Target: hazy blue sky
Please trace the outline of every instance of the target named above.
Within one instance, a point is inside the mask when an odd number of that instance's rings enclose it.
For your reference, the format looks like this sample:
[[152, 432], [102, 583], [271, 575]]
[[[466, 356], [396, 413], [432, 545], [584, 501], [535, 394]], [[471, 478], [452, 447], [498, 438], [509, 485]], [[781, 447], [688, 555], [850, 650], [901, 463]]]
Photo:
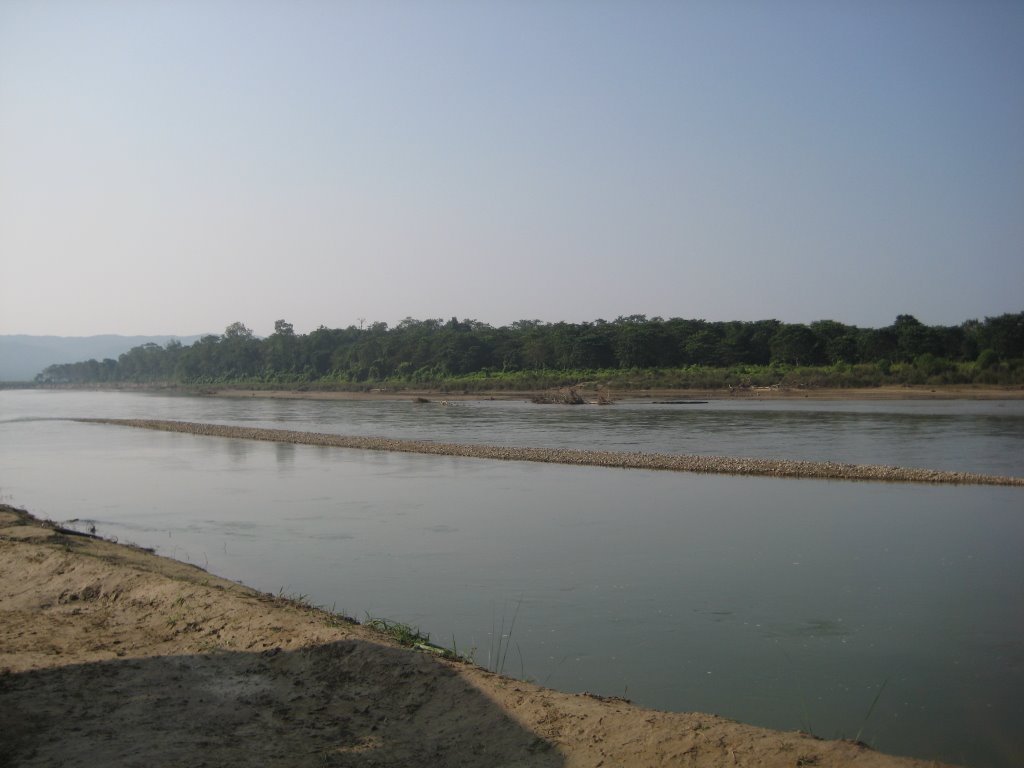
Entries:
[[629, 314], [802, 322], [828, 318], [864, 326], [886, 326], [901, 312], [936, 325], [1024, 309], [1024, 2], [870, 0], [783, 2], [567, 2], [403, 2], [175, 0], [0, 0], [0, 333], [216, 333], [237, 319], [264, 335], [283, 317], [300, 332], [367, 321], [459, 316], [501, 325], [520, 319], [583, 321]]

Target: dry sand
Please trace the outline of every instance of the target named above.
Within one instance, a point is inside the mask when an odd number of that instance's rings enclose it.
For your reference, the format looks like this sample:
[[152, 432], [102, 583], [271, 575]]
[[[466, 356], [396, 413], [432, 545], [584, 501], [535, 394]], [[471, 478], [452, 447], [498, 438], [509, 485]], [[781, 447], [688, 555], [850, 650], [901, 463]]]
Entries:
[[619, 700], [561, 693], [489, 673], [475, 666], [400, 647], [379, 634], [319, 610], [252, 590], [176, 561], [40, 523], [19, 510], [0, 505], [0, 766], [596, 766], [924, 766], [936, 763], [886, 756], [857, 744], [747, 726], [708, 714], [652, 712]]

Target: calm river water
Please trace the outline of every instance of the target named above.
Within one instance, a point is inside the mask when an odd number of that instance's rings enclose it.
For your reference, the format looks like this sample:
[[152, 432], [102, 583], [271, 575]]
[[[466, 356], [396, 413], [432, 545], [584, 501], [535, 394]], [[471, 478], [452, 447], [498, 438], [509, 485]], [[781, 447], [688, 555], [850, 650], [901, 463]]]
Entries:
[[[55, 520], [79, 519], [103, 535], [149, 547], [267, 591], [307, 595], [311, 601], [363, 618], [368, 614], [416, 624], [436, 641], [474, 652], [478, 663], [565, 690], [623, 696], [656, 708], [707, 711], [762, 725], [860, 739], [886, 751], [984, 766], [1024, 764], [1024, 491], [1018, 488], [946, 487], [712, 476], [530, 464], [252, 442], [72, 423], [63, 417], [146, 417], [446, 441], [831, 460], [1024, 475], [1024, 402], [714, 402], [704, 405], [617, 404], [607, 408], [541, 406], [503, 401], [417, 405], [411, 402], [319, 401], [199, 398], [123, 393], [4, 391], [0, 393], [0, 498]], [[510, 651], [495, 659], [500, 634], [511, 635]]]

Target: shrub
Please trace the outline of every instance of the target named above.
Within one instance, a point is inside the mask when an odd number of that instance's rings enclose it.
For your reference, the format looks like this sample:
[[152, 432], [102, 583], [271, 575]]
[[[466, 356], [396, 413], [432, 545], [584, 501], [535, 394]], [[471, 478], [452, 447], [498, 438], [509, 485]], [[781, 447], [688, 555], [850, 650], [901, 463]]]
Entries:
[[975, 363], [976, 366], [979, 371], [989, 370], [997, 366], [1000, 362], [999, 355], [993, 349], [989, 348], [980, 352]]

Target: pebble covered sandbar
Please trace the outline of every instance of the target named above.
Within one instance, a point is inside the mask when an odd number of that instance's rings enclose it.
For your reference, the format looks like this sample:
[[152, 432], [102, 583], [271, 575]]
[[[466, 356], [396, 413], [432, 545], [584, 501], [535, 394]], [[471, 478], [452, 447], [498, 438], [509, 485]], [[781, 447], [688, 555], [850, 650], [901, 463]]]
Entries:
[[1024, 487], [1024, 478], [921, 468], [777, 459], [672, 454], [484, 445], [359, 436], [166, 420], [95, 418], [78, 418], [76, 422], [124, 426], [196, 435], [365, 450], [388, 451], [474, 458], [550, 463], [585, 466], [758, 476], [938, 484], [1015, 486]]

